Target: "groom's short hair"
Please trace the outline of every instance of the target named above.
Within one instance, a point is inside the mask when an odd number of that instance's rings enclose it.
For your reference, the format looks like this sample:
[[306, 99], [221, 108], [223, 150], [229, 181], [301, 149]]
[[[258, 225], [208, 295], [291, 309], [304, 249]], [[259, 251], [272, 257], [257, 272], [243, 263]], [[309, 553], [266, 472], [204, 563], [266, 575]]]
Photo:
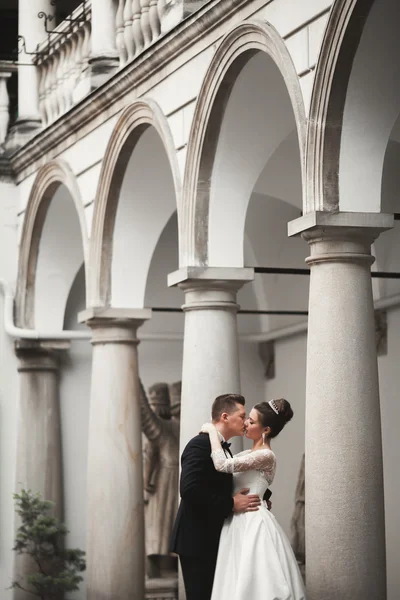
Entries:
[[211, 415], [213, 421], [218, 421], [223, 413], [233, 414], [237, 409], [237, 404], [244, 406], [245, 404], [245, 399], [243, 395], [237, 394], [227, 393], [229, 394], [223, 394], [217, 397], [214, 401], [212, 406]]

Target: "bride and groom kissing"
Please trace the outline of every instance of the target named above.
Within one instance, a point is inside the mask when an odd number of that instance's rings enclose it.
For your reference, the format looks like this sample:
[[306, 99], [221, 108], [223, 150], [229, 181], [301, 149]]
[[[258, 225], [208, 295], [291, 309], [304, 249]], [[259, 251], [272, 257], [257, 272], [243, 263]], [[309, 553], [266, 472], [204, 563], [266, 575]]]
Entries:
[[[245, 398], [238, 394], [223, 394], [214, 400], [211, 413], [212, 423], [204, 424], [199, 434], [190, 440], [183, 452], [180, 485], [181, 500], [171, 538], [171, 551], [179, 555], [187, 600], [254, 600], [259, 597], [268, 600], [306, 600], [305, 592], [300, 572], [288, 539], [270, 510], [271, 506], [268, 501], [276, 467], [276, 458], [271, 449], [271, 440], [278, 435], [294, 414], [289, 403], [285, 398], [256, 404], [246, 418]], [[228, 441], [231, 437], [244, 435], [254, 443], [251, 449], [232, 456]]]

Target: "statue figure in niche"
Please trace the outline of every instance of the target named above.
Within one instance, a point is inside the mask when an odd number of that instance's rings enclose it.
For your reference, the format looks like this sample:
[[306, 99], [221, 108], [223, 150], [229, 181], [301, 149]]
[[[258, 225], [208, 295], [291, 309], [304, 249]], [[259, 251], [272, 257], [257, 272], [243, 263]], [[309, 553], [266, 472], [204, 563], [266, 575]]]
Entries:
[[180, 400], [180, 382], [170, 385], [163, 383], [157, 383], [150, 387], [148, 397], [141, 382], [141, 418], [142, 430], [146, 438], [143, 451], [144, 467], [145, 522], [147, 567], [148, 576], [152, 578], [172, 575], [177, 569], [176, 558], [169, 555], [168, 548], [170, 536], [178, 505], [179, 465]]
[[292, 536], [292, 547], [304, 579], [305, 577], [305, 507], [305, 456], [303, 453], [295, 496], [295, 507], [291, 522]]

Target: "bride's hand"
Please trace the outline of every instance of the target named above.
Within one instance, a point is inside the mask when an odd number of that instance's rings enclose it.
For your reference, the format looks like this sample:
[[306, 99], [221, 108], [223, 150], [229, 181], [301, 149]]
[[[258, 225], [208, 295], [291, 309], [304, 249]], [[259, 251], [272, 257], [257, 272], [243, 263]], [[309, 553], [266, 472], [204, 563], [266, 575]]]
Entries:
[[212, 432], [215, 428], [213, 424], [211, 423], [205, 423], [201, 428], [200, 433], [208, 433], [208, 434]]

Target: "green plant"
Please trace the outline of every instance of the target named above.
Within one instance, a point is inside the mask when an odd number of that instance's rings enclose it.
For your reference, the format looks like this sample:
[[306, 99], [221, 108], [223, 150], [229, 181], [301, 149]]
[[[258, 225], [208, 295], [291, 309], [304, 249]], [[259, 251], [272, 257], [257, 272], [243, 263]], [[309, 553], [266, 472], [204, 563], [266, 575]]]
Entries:
[[64, 593], [78, 590], [83, 578], [79, 573], [83, 572], [86, 567], [83, 550], [64, 548], [64, 539], [68, 531], [65, 524], [51, 514], [55, 503], [41, 499], [40, 494], [35, 494], [30, 491], [22, 490], [20, 494], [13, 494], [16, 505], [16, 511], [21, 520], [21, 524], [17, 531], [14, 549], [19, 555], [27, 555], [32, 565], [32, 573], [25, 575], [25, 581], [13, 581], [11, 587], [26, 591], [42, 600], [55, 600], [63, 597]]

